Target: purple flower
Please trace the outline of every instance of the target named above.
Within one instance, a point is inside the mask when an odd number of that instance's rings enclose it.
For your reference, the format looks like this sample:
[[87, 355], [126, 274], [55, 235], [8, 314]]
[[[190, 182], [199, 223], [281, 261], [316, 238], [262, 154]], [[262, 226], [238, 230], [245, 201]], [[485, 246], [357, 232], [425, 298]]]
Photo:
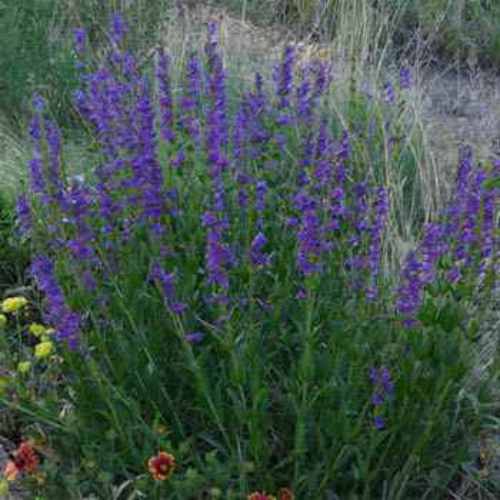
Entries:
[[255, 209], [261, 218], [265, 208], [265, 197], [268, 191], [268, 187], [266, 182], [261, 180], [256, 183], [255, 194], [256, 192]]
[[74, 28], [73, 31], [73, 41], [76, 53], [79, 55], [83, 54], [85, 51], [85, 46], [87, 39], [87, 33], [84, 28]]
[[392, 105], [395, 101], [395, 97], [394, 88], [391, 82], [387, 81], [384, 85], [384, 98], [385, 102]]
[[419, 247], [421, 255], [421, 262], [419, 279], [423, 285], [431, 284], [434, 280], [436, 275], [436, 266], [440, 257], [444, 255], [448, 249], [448, 245], [444, 242], [444, 231], [441, 224], [433, 223], [429, 223], [424, 226], [424, 235]]
[[208, 283], [218, 286], [225, 290], [229, 289], [229, 278], [227, 272], [227, 267], [235, 261], [232, 253], [223, 241], [223, 224], [213, 212], [205, 212], [202, 218], [202, 223], [207, 229], [206, 264], [208, 279]]
[[250, 249], [250, 260], [252, 265], [256, 267], [259, 266], [264, 266], [268, 265], [270, 261], [270, 257], [262, 252], [263, 248], [267, 245], [268, 241], [263, 233], [259, 232], [256, 236], [252, 241]]
[[276, 85], [276, 94], [278, 98], [278, 109], [284, 109], [290, 107], [290, 102], [289, 98], [293, 88], [293, 72], [295, 61], [295, 51], [293, 46], [287, 46], [284, 51], [282, 62], [283, 63], [275, 68], [273, 77]]
[[132, 187], [139, 192], [144, 216], [153, 224], [159, 224], [161, 216], [165, 213], [165, 200], [163, 172], [157, 159], [155, 130], [154, 125], [154, 114], [146, 80], [142, 80], [139, 85], [136, 105], [137, 133], [137, 152], [131, 162], [134, 175]]
[[120, 44], [124, 36], [128, 32], [128, 27], [120, 13], [116, 12], [112, 16], [110, 27], [110, 34], [111, 38], [116, 44]]
[[407, 319], [413, 319], [420, 307], [423, 297], [423, 287], [420, 277], [421, 265], [417, 258], [415, 252], [411, 252], [408, 256], [402, 272], [402, 282], [397, 291], [396, 307], [396, 311]]
[[76, 51], [78, 55], [80, 55], [84, 53], [86, 48], [86, 44], [87, 34], [85, 29], [83, 28], [74, 28], [73, 30], [74, 42], [75, 51]]
[[460, 281], [462, 275], [460, 270], [458, 266], [453, 266], [446, 274], [446, 278], [449, 282], [453, 284], [458, 282], [459, 281]]
[[58, 127], [52, 122], [46, 119], [45, 123], [46, 137], [48, 148], [48, 158], [49, 162], [47, 172], [46, 181], [48, 193], [52, 201], [53, 201], [60, 205], [62, 199], [63, 193], [62, 195], [63, 184], [61, 164], [61, 137]]
[[369, 374], [370, 380], [374, 387], [374, 391], [372, 395], [371, 401], [374, 408], [375, 415], [374, 418], [374, 425], [377, 429], [381, 429], [385, 427], [385, 422], [380, 413], [382, 411], [381, 407], [386, 403], [387, 397], [392, 397], [394, 393], [394, 386], [390, 372], [385, 366], [380, 368], [371, 368]]
[[327, 230], [332, 231], [337, 231], [340, 229], [340, 225], [346, 213], [345, 198], [345, 192], [341, 187], [337, 187], [330, 192], [329, 201], [330, 199], [329, 210], [329, 214], [330, 220], [326, 227]]
[[20, 231], [22, 236], [27, 236], [32, 228], [32, 216], [31, 207], [27, 197], [25, 194], [21, 194], [18, 198], [16, 204], [16, 212], [17, 218], [19, 225]]
[[205, 334], [201, 332], [193, 332], [185, 335], [185, 339], [188, 343], [193, 344], [198, 344], [202, 342], [205, 336]]
[[207, 41], [205, 45], [205, 52], [207, 56], [209, 66], [212, 71], [214, 66], [217, 62], [218, 54], [217, 52], [219, 36], [219, 24], [216, 20], [210, 19], [207, 25]]
[[39, 103], [34, 105], [37, 111], [31, 120], [29, 132], [32, 139], [33, 151], [32, 158], [29, 162], [30, 181], [32, 192], [40, 197], [41, 201], [45, 204], [49, 202], [49, 197], [47, 191], [46, 181], [44, 173], [44, 167], [42, 157], [42, 140], [41, 119], [40, 110], [43, 109], [43, 105]]
[[478, 225], [481, 208], [481, 204], [482, 184], [486, 177], [482, 170], [479, 170], [470, 176], [464, 208], [464, 219], [461, 226], [459, 235], [458, 244], [455, 254], [458, 259], [462, 259], [471, 256], [470, 248], [478, 241]]
[[400, 88], [404, 90], [410, 89], [412, 85], [412, 81], [411, 70], [407, 67], [402, 67], [400, 70]]
[[301, 226], [297, 234], [298, 243], [297, 258], [297, 264], [298, 268], [304, 276], [308, 276], [320, 272], [322, 268], [320, 259], [325, 247], [321, 237], [321, 227], [320, 220], [317, 213], [317, 202], [305, 193], [299, 193], [295, 198], [296, 207], [301, 211]]
[[201, 93], [201, 67], [200, 62], [196, 54], [191, 54], [186, 65], [185, 90], [179, 101], [180, 115], [180, 124], [196, 144], [199, 142], [200, 134], [200, 124], [196, 115], [196, 111], [198, 106]]
[[330, 64], [318, 60], [313, 62], [312, 66], [312, 70], [315, 75], [314, 87], [313, 92], [315, 100], [314, 106], [316, 105], [318, 100], [322, 95], [326, 93], [332, 80], [331, 72], [332, 68]]
[[54, 266], [51, 260], [45, 256], [38, 256], [33, 261], [31, 268], [32, 275], [36, 280], [41, 291], [44, 293], [47, 305], [46, 311], [44, 315], [44, 320], [56, 330], [56, 338], [60, 341], [65, 341], [70, 349], [76, 349], [79, 341], [80, 327], [81, 319], [79, 315], [73, 312], [66, 306], [63, 292], [56, 279], [54, 271]]
[[385, 427], [385, 422], [382, 416], [378, 415], [373, 418], [374, 427], [379, 430], [383, 430]]
[[331, 139], [329, 131], [327, 121], [323, 120], [320, 125], [316, 145], [316, 149], [315, 154], [318, 159], [323, 159], [329, 155], [331, 144]]
[[149, 278], [157, 283], [161, 290], [165, 305], [175, 314], [181, 315], [187, 308], [187, 305], [176, 301], [175, 274], [173, 273], [167, 273], [158, 262], [154, 262], [150, 270]]
[[42, 113], [45, 107], [45, 100], [38, 94], [34, 94], [32, 100], [32, 105], [34, 110], [38, 113]]
[[301, 81], [296, 91], [297, 107], [297, 113], [299, 118], [303, 123], [308, 124], [311, 122], [313, 116], [314, 102], [311, 83], [309, 79], [308, 75], [305, 70], [302, 75]]
[[[483, 188], [482, 199], [483, 205], [482, 210], [483, 218], [482, 216], [481, 239], [481, 255], [483, 262], [493, 255], [495, 240], [495, 205], [500, 191], [496, 192], [495, 189], [484, 190]], [[493, 173], [490, 178], [494, 178]]]
[[172, 159], [170, 163], [173, 168], [178, 168], [182, 166], [186, 160], [186, 156], [184, 150], [180, 149]]

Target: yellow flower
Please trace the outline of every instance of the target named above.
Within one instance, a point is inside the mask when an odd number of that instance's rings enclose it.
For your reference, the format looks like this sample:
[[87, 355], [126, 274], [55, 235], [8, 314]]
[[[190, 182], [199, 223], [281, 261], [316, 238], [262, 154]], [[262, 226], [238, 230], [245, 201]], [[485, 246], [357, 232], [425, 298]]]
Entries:
[[35, 357], [40, 358], [44, 358], [48, 356], [52, 353], [53, 349], [53, 342], [49, 341], [43, 341], [36, 345], [35, 350]]
[[0, 314], [0, 329], [3, 329], [6, 325], [7, 321], [7, 317], [3, 314]]
[[47, 329], [43, 325], [36, 323], [32, 323], [29, 327], [29, 332], [36, 337], [39, 337], [45, 334], [47, 334]]
[[27, 305], [28, 302], [26, 298], [21, 296], [16, 297], [11, 297], [4, 300], [1, 304], [2, 311], [5, 313], [10, 313], [15, 312]]
[[19, 362], [17, 367], [17, 371], [22, 374], [25, 374], [29, 372], [31, 368], [31, 362], [29, 361], [22, 361], [24, 362]]
[[9, 491], [9, 484], [7, 480], [6, 479], [2, 479], [1, 481], [0, 479], [0, 498], [6, 496], [8, 496], [7, 495]]

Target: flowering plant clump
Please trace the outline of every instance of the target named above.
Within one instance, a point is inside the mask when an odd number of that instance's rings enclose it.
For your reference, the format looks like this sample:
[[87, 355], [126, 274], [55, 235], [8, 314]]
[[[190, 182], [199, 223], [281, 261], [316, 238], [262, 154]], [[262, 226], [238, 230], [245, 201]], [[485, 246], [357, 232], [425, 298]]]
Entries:
[[[402, 107], [413, 83], [409, 67], [401, 69], [399, 86], [385, 85], [380, 103], [353, 90], [346, 120], [328, 106], [334, 79], [327, 60], [299, 62], [299, 47], [287, 46], [268, 83], [259, 72], [251, 86], [235, 85], [219, 43], [219, 24], [211, 20], [203, 55], [192, 50], [180, 64], [161, 48], [151, 68], [134, 56], [127, 42], [131, 27], [116, 13], [109, 28], [109, 52], [98, 62], [89, 57], [91, 44], [83, 27], [74, 32], [81, 88], [74, 93], [75, 105], [90, 137], [95, 163], [76, 175], [67, 176], [61, 133], [38, 95], [34, 96], [30, 135], [29, 190], [18, 199], [19, 228], [35, 249], [29, 276], [40, 300], [40, 319], [25, 326], [11, 313], [27, 305], [19, 300], [1, 307], [7, 315], [0, 339], [21, 347], [7, 376], [22, 379], [8, 401], [30, 425], [39, 412], [55, 449], [72, 459], [60, 466], [72, 471], [71, 484], [81, 483], [86, 495], [103, 495], [99, 485], [87, 480], [99, 468], [101, 485], [112, 498], [122, 478], [141, 495], [166, 491], [181, 499], [224, 490], [254, 500], [276, 498], [263, 492], [246, 493], [256, 484], [294, 486], [279, 490], [277, 499], [363, 496], [377, 499], [390, 490], [409, 498], [429, 493], [428, 476], [448, 478], [463, 464], [463, 427], [477, 433], [482, 417], [457, 398], [471, 370], [478, 296], [488, 312], [496, 275], [499, 164], [475, 165], [470, 150], [461, 151], [455, 192], [446, 209], [429, 221], [400, 192], [417, 183], [415, 160], [408, 159], [405, 120], [394, 118], [396, 98]], [[401, 269], [389, 266], [397, 257], [394, 230], [415, 226], [417, 244], [403, 257]], [[154, 482], [144, 480], [144, 449], [167, 449], [148, 459], [147, 468]], [[150, 431], [165, 422], [168, 436]], [[407, 225], [405, 216], [420, 214]]]

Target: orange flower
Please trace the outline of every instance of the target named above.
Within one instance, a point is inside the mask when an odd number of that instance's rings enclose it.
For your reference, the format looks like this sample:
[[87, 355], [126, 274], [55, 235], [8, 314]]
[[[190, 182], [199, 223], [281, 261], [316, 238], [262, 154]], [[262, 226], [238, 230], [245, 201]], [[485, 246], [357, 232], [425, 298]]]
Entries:
[[288, 488], [281, 488], [278, 492], [278, 500], [295, 500], [295, 496], [292, 490]]
[[29, 473], [33, 473], [37, 468], [39, 464], [39, 459], [34, 449], [30, 443], [24, 440], [20, 445], [16, 451], [14, 460], [16, 465], [20, 470], [25, 471]]
[[269, 495], [264, 492], [254, 492], [249, 495], [248, 494], [247, 500], [276, 500], [276, 497]]
[[160, 452], [155, 456], [150, 458], [148, 462], [148, 469], [152, 476], [155, 480], [163, 481], [170, 478], [173, 472], [176, 467], [175, 458], [174, 456], [168, 453], [164, 452]]
[[4, 476], [7, 481], [14, 481], [17, 477], [20, 472], [20, 471], [14, 462], [15, 461], [9, 460], [6, 464], [4, 468], [3, 473]]

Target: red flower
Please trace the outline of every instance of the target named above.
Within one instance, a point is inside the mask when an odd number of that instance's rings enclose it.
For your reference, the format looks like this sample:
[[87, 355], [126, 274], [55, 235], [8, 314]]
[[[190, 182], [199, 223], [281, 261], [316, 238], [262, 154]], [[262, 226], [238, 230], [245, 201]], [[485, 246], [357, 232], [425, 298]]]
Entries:
[[168, 453], [164, 452], [160, 452], [155, 456], [150, 458], [148, 462], [148, 468], [154, 480], [163, 481], [170, 478], [176, 466], [175, 460], [174, 456]]
[[26, 472], [31, 473], [35, 472], [39, 464], [39, 459], [35, 451], [30, 443], [24, 440], [13, 454], [13, 460], [8, 461], [5, 466], [3, 472], [4, 477], [9, 481], [15, 480], [20, 473]]
[[278, 500], [295, 500], [295, 496], [292, 490], [288, 488], [281, 488], [278, 492]]
[[30, 473], [34, 472], [37, 468], [39, 464], [39, 460], [37, 455], [35, 451], [30, 443], [25, 441], [26, 442], [22, 442], [16, 451], [14, 457], [14, 462], [18, 469]]
[[269, 495], [264, 492], [254, 492], [249, 495], [248, 494], [247, 500], [276, 500], [276, 497]]

